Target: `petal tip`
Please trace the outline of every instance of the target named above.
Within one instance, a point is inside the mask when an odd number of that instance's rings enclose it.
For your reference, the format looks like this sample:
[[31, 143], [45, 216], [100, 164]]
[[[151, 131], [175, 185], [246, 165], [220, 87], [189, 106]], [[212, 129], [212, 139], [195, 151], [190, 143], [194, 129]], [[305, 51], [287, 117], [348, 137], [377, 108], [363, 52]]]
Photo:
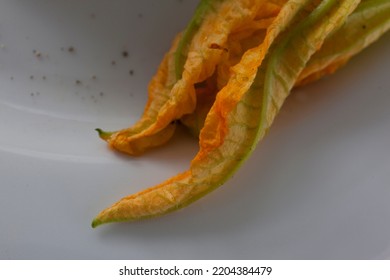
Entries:
[[107, 140], [111, 137], [112, 133], [113, 132], [108, 132], [103, 130], [99, 128], [96, 128], [95, 131], [97, 131], [100, 138], [104, 140]]
[[91, 226], [93, 228], [95, 228], [100, 225], [104, 223], [100, 220], [96, 218], [92, 221]]

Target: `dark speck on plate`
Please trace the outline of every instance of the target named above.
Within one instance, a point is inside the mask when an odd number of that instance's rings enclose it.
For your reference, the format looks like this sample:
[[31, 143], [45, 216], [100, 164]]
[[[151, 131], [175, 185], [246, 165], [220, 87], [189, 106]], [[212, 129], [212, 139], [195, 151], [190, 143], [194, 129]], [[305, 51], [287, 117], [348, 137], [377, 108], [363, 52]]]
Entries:
[[129, 54], [127, 51], [123, 51], [122, 54], [123, 57], [126, 58], [130, 55]]
[[42, 53], [34, 49], [33, 52], [34, 55], [38, 58], [40, 58], [42, 55]]

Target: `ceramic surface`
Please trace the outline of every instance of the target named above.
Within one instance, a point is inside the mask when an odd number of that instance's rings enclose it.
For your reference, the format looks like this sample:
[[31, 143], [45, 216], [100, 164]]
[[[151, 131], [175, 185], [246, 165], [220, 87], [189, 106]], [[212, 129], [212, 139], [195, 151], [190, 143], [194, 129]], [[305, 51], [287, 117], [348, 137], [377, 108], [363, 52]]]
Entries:
[[193, 12], [198, 1], [67, 0], [1, 0], [0, 5], [0, 251], [0, 259], [386, 259], [390, 258], [390, 78], [390, 33], [371, 46], [333, 76], [294, 91], [287, 101], [266, 138], [260, 143], [252, 156], [224, 186], [187, 208], [163, 217], [137, 223], [113, 224], [92, 229], [89, 224], [98, 212], [124, 196], [153, 185], [187, 168], [191, 159], [197, 153], [197, 141], [181, 130], [168, 145], [136, 159], [114, 153], [96, 136], [95, 127], [112, 130], [130, 126], [141, 115], [146, 99], [146, 87], [175, 34], [183, 29]]

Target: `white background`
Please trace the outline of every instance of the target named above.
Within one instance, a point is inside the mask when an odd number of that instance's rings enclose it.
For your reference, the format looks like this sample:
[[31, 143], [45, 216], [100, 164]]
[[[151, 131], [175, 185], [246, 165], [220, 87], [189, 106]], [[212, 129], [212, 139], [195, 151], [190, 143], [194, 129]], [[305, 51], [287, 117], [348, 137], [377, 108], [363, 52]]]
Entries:
[[[135, 223], [113, 224], [93, 229], [89, 225], [96, 214], [122, 197], [158, 183], [187, 168], [197, 149], [197, 141], [182, 131], [166, 146], [135, 159], [111, 152], [95, 133], [95, 127], [112, 130], [129, 126], [137, 120], [145, 104], [147, 84], [176, 33], [183, 29], [192, 14], [197, 1], [182, 0], [152, 1], [60, 0], [0, 0], [0, 259], [379, 259], [390, 259], [390, 95], [390, 33], [355, 58], [344, 68], [332, 76], [296, 91], [290, 96], [266, 138], [260, 143], [252, 156], [224, 186], [187, 208], [160, 218]], [[123, 51], [130, 53], [128, 58], [122, 56]], [[33, 50], [41, 53], [40, 57], [34, 56]], [[67, 51], [74, 46], [75, 52]]]

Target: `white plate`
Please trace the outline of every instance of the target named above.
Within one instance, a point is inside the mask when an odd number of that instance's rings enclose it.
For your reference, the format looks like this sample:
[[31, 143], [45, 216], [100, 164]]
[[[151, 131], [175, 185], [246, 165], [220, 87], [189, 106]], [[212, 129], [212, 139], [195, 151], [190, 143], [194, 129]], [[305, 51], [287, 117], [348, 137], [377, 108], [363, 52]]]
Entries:
[[321, 81], [298, 90], [290, 97], [266, 138], [232, 179], [222, 187], [186, 209], [160, 218], [134, 223], [109, 224], [93, 230], [90, 226], [92, 218], [101, 210], [126, 195], [155, 184], [187, 168], [197, 149], [197, 142], [182, 131], [167, 146], [135, 159], [114, 153], [97, 136], [94, 127], [112, 130], [130, 126], [141, 114], [146, 98], [146, 86], [175, 34], [184, 27], [198, 1], [122, 1], [90, 0], [86, 1], [5, 0], [0, 3], [0, 171], [1, 179], [0, 212], [0, 258], [5, 259], [295, 259], [375, 259], [390, 258], [390, 81], [390, 33], [362, 53], [336, 74]]

